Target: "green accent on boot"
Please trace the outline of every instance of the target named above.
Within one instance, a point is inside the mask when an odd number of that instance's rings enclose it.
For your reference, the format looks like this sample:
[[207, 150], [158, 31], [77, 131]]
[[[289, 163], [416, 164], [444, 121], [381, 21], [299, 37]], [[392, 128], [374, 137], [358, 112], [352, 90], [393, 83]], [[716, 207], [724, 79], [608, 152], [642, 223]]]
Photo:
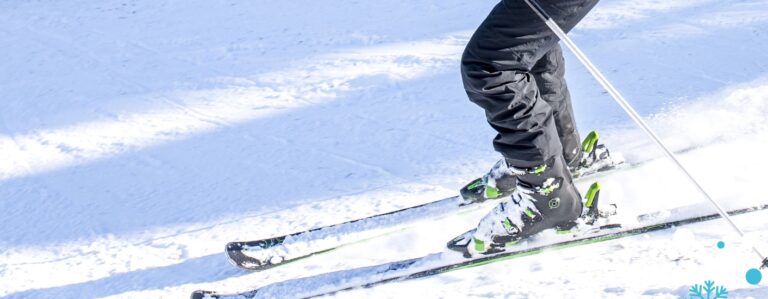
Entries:
[[585, 205], [587, 208], [591, 208], [593, 204], [593, 202], [601, 188], [599, 182], [594, 182], [589, 188], [586, 194], [586, 201]]
[[535, 213], [529, 208], [526, 208], [524, 211], [524, 212], [528, 217], [532, 219], [536, 217]]
[[484, 194], [485, 198], [490, 199], [494, 199], [500, 196], [500, 193], [498, 189], [490, 186], [485, 186]]
[[482, 178], [479, 178], [477, 179], [469, 185], [467, 187], [468, 190], [472, 190], [477, 188], [483, 186], [483, 182]]
[[483, 241], [476, 239], [473, 238], [474, 242], [475, 250], [478, 252], [485, 252], [485, 245]]
[[520, 243], [521, 240], [512, 240], [514, 241], [510, 241], [505, 243], [505, 247], [509, 247], [517, 244]]
[[599, 134], [595, 131], [591, 131], [587, 136], [582, 143], [582, 150], [584, 153], [588, 153], [592, 152], [599, 139]]
[[556, 227], [555, 231], [557, 232], [555, 233], [561, 235], [565, 234], [569, 234], [571, 231], [571, 229], [557, 229]]
[[514, 227], [509, 219], [510, 218], [505, 218], [503, 222], [502, 223], [504, 227], [507, 231], [511, 231]]
[[548, 186], [544, 188], [539, 190], [539, 193], [546, 196], [555, 191], [558, 186]]
[[545, 164], [540, 166], [539, 166], [534, 169], [533, 169], [532, 173], [537, 175], [542, 173], [547, 169], [547, 165]]

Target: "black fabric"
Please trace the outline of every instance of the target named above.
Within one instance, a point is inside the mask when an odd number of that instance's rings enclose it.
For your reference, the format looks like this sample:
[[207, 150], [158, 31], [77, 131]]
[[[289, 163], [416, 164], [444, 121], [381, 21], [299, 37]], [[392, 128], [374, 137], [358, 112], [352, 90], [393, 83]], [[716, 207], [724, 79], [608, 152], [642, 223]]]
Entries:
[[[564, 79], [562, 52], [557, 45], [558, 39], [523, 0], [505, 0], [496, 5], [471, 38], [463, 54], [461, 69], [465, 89], [470, 99], [484, 109], [489, 123], [499, 134], [494, 140], [494, 148], [506, 158], [510, 165], [518, 167], [531, 167], [543, 164], [550, 158], [564, 153], [570, 165], [574, 158], [573, 147], [578, 147], [579, 138], [575, 128], [570, 100]], [[539, 0], [543, 7], [566, 32], [571, 30], [597, 2], [597, 0], [573, 0], [567, 1]]]
[[580, 148], [580, 137], [577, 130], [569, 91], [564, 76], [565, 72], [564, 61], [561, 47], [556, 43], [551, 50], [544, 55], [534, 66], [531, 72], [539, 89], [541, 98], [549, 105], [552, 110], [556, 128], [562, 147], [562, 151], [566, 162], [569, 167], [573, 168], [579, 165], [582, 155]]

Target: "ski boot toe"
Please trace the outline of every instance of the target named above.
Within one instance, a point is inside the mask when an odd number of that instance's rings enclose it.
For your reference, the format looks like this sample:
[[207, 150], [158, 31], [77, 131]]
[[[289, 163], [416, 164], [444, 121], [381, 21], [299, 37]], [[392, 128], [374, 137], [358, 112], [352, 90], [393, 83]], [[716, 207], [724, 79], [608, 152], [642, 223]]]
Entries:
[[501, 159], [493, 166], [489, 172], [482, 177], [474, 180], [465, 186], [460, 191], [462, 205], [484, 202], [484, 201], [502, 198], [510, 195], [514, 191], [516, 183], [516, 174], [510, 170], [505, 159]]
[[447, 248], [451, 250], [462, 254], [463, 258], [470, 258], [482, 255], [487, 255], [502, 252], [505, 250], [506, 244], [489, 241], [483, 241], [475, 237], [476, 230], [471, 230], [453, 239], [447, 243]]

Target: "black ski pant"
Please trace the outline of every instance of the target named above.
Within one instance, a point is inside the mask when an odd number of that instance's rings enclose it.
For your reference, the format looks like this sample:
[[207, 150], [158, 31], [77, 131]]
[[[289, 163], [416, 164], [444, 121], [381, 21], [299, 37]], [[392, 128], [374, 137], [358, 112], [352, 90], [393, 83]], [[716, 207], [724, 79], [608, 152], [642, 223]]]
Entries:
[[[570, 97], [564, 78], [564, 61], [557, 37], [523, 0], [504, 0], [496, 5], [471, 38], [463, 54], [461, 68], [464, 86], [470, 100], [484, 109], [489, 123], [498, 133], [493, 142], [494, 148], [504, 156], [510, 165], [525, 168], [541, 165], [554, 156], [562, 154], [570, 167], [576, 166], [581, 158], [580, 139], [576, 129]], [[594, 7], [598, 0], [539, 0], [542, 6], [562, 29], [568, 32]]]

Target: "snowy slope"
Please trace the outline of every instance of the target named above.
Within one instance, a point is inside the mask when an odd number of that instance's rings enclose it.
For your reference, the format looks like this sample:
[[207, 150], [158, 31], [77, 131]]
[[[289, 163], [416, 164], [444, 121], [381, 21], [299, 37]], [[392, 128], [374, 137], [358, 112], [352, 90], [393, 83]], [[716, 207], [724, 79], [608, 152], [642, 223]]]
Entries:
[[[440, 251], [446, 240], [474, 225], [484, 211], [421, 224], [416, 228], [258, 274], [233, 269], [221, 252], [228, 240], [268, 237], [452, 196], [464, 182], [484, 172], [498, 157], [489, 146], [493, 134], [479, 109], [465, 99], [458, 73], [458, 58], [469, 36], [495, 1], [217, 1], [72, 1], [0, 2], [0, 168], [0, 295], [13, 298], [132, 297], [186, 297], [193, 289], [243, 290], [297, 277], [373, 264]], [[604, 0], [570, 35], [651, 123], [717, 199], [732, 207], [768, 201], [760, 192], [766, 167], [768, 99], [768, 1], [650, 1]], [[421, 280], [344, 293], [338, 297], [531, 297], [683, 297], [690, 285], [711, 279], [732, 289], [731, 298], [768, 297], [766, 285], [748, 286], [742, 274], [756, 263], [746, 247], [719, 221], [672, 231], [526, 258]], [[634, 163], [653, 160], [638, 168], [602, 179], [604, 195], [634, 214], [703, 200], [631, 123], [571, 55], [567, 54], [569, 80], [580, 130], [600, 129], [607, 144]], [[757, 239], [768, 240], [765, 213], [736, 218]], [[721, 239], [728, 245], [721, 251], [713, 245]]]

